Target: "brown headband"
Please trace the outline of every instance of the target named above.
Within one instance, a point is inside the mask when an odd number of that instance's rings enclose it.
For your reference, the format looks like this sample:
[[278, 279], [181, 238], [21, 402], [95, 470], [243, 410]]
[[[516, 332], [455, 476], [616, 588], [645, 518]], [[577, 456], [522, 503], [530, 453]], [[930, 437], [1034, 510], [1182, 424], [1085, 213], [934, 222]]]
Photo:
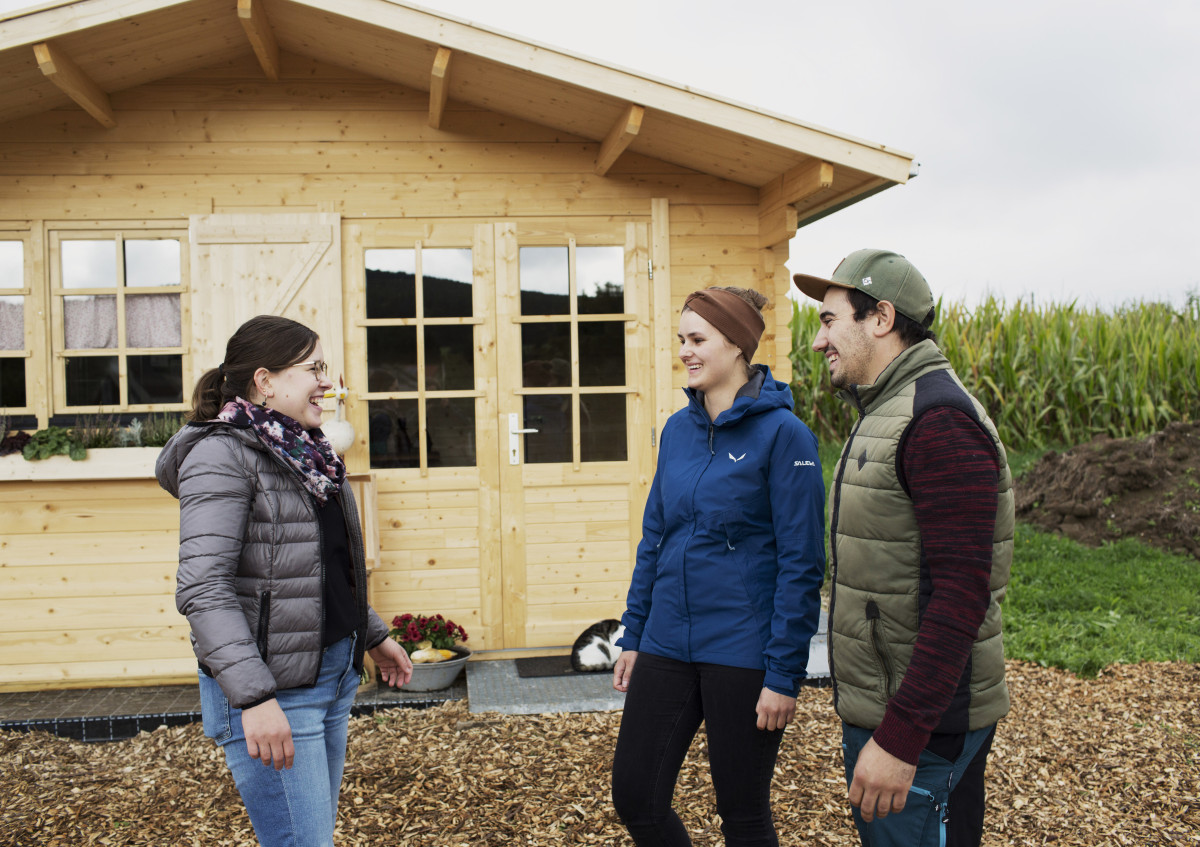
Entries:
[[711, 288], [689, 294], [683, 308], [690, 308], [723, 334], [728, 340], [741, 350], [747, 362], [752, 360], [765, 326], [764, 318], [757, 309], [737, 295], [725, 290]]

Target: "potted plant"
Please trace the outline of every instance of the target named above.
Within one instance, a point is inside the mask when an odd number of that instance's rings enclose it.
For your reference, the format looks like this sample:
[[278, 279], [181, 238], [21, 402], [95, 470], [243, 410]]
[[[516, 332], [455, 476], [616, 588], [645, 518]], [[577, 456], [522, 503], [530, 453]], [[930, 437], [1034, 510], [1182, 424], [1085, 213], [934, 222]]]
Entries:
[[413, 675], [411, 680], [404, 688], [410, 691], [432, 691], [448, 687], [455, 680], [472, 652], [462, 644], [469, 638], [466, 630], [461, 626], [445, 618], [440, 614], [429, 616], [405, 613], [394, 618], [389, 634], [409, 655], [413, 663]]

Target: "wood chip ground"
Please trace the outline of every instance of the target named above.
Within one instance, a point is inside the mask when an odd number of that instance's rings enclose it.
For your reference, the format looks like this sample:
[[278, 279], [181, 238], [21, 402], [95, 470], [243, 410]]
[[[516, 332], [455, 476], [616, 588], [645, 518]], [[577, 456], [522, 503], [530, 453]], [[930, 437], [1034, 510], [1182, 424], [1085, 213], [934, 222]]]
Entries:
[[[1111, 667], [1094, 681], [1023, 663], [1009, 663], [1014, 711], [1003, 722], [989, 764], [985, 845], [1080, 845], [1200, 845], [1200, 665], [1177, 663]], [[608, 776], [620, 713], [528, 716], [472, 715], [462, 700], [424, 711], [396, 710], [354, 719], [338, 824], [338, 845], [521, 845], [630, 844], [611, 808]], [[159, 729], [126, 741], [87, 745], [39, 733], [0, 733], [0, 845], [254, 845], [253, 833], [217, 749], [193, 726]], [[837, 724], [828, 689], [802, 691], [798, 718], [785, 735], [774, 783], [775, 812], [781, 844], [858, 845], [845, 799]], [[690, 752], [676, 792], [676, 806], [697, 845], [721, 845], [702, 732]]]

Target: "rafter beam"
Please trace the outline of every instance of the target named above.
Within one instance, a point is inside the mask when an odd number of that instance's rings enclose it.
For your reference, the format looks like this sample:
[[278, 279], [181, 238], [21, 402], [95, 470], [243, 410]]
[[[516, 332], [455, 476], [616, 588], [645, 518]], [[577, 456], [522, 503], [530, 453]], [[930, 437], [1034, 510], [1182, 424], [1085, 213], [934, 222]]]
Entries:
[[435, 129], [440, 129], [448, 97], [449, 83], [448, 75], [450, 62], [452, 57], [452, 51], [444, 47], [439, 47], [432, 66], [430, 79], [429, 126]]
[[70, 57], [47, 41], [33, 46], [35, 58], [42, 73], [56, 86], [106, 128], [112, 128], [117, 125], [108, 94], [83, 71]]
[[770, 247], [790, 239], [795, 233], [799, 221], [798, 205], [810, 206], [830, 193], [834, 179], [834, 166], [828, 162], [817, 160], [795, 167], [766, 183], [759, 190], [759, 247]]
[[605, 176], [612, 166], [638, 135], [644, 118], [645, 111], [643, 107], [635, 104], [630, 104], [602, 143], [595, 167], [595, 173], [600, 176]]
[[237, 9], [238, 17], [261, 67], [268, 78], [272, 80], [278, 80], [280, 73], [279, 49], [262, 0], [238, 0]]
[[817, 160], [794, 167], [760, 187], [759, 208], [760, 217], [785, 207], [812, 201], [830, 190], [834, 179], [834, 166], [828, 162]]

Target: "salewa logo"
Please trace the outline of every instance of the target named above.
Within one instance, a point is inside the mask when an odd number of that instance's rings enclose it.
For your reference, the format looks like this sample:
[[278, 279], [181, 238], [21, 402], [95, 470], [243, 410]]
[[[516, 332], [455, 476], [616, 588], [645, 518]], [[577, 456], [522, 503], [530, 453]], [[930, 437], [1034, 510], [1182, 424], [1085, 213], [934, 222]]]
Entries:
[[868, 276], [862, 279], [862, 285], [865, 287], [872, 285], [872, 278]]
[[816, 467], [816, 462], [809, 460], [799, 460], [794, 462], [794, 467]]
[[740, 456], [734, 457], [732, 453], [727, 454], [731, 460], [736, 463], [737, 462], [744, 458], [746, 454], [744, 453]]

